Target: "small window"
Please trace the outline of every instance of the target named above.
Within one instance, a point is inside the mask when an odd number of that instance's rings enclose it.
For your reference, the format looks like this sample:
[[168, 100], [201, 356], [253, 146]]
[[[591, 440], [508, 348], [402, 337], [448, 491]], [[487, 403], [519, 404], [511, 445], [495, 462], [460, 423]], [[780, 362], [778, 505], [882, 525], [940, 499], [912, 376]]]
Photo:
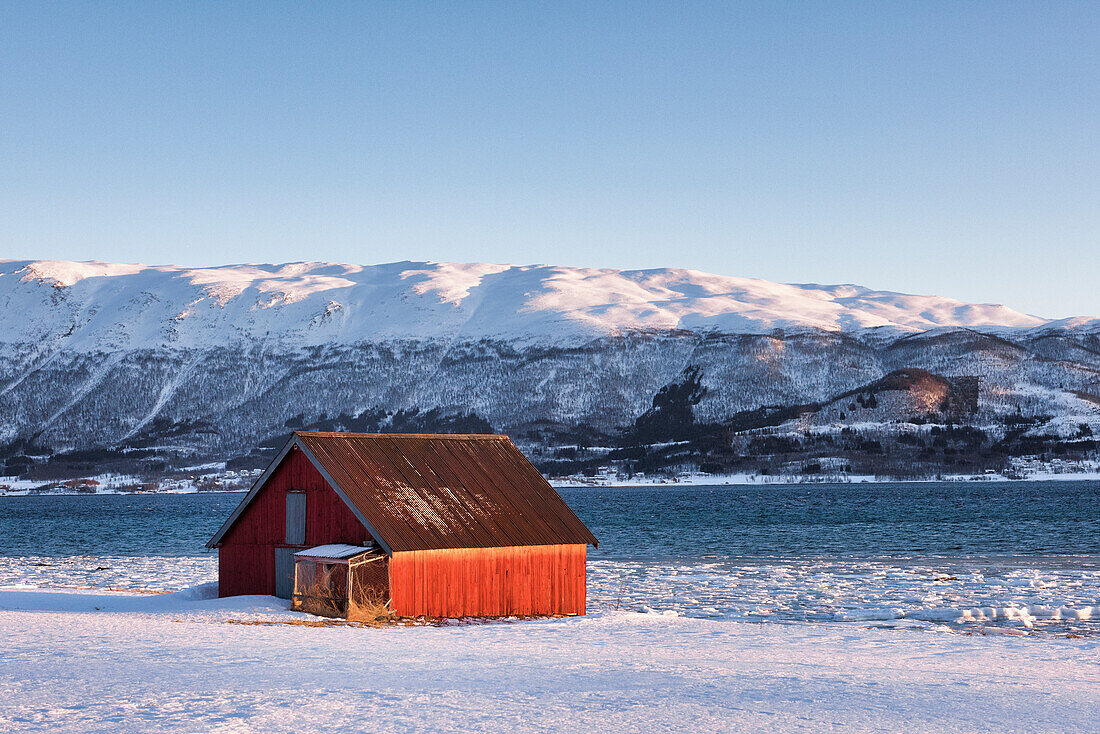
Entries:
[[285, 543], [289, 545], [303, 545], [305, 541], [306, 519], [306, 492], [288, 492], [286, 496], [286, 526]]

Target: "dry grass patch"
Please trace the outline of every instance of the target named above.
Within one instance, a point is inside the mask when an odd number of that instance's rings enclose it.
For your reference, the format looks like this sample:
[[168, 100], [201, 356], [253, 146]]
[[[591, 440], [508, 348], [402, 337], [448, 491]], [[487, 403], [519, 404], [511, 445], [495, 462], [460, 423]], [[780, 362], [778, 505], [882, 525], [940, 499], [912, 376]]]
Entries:
[[314, 614], [318, 616], [333, 618], [345, 617], [346, 600], [336, 593], [332, 570], [325, 572], [319, 573], [306, 588], [301, 590], [295, 589], [291, 605], [292, 610]]
[[278, 626], [282, 625], [293, 626], [316, 627], [337, 627], [348, 626], [347, 622], [339, 620], [255, 620], [229, 619], [224, 623], [249, 626]]
[[357, 591], [349, 601], [347, 612], [347, 622], [356, 622], [372, 626], [392, 625], [397, 619], [389, 601], [373, 588], [368, 588], [362, 591]]

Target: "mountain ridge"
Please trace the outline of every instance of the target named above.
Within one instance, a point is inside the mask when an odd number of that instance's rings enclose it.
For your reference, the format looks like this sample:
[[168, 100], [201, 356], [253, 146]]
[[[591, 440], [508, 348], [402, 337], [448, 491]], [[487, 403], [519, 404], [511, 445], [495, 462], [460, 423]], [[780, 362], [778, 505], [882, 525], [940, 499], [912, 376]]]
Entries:
[[[106, 338], [113, 327], [93, 318], [106, 308], [114, 308], [129, 328], [116, 328], [107, 346], [135, 347], [145, 338], [166, 346], [173, 343], [202, 344], [204, 330], [223, 330], [221, 343], [232, 334], [295, 336], [304, 344], [341, 343], [392, 338], [520, 339], [555, 343], [641, 331], [712, 331], [728, 333], [767, 333], [777, 329], [806, 328], [853, 333], [882, 328], [912, 333], [947, 327], [995, 331], [1027, 329], [1092, 329], [1100, 320], [1087, 318], [1043, 319], [997, 304], [972, 304], [949, 298], [875, 290], [855, 285], [787, 284], [680, 269], [619, 270], [540, 265], [523, 266], [474, 263], [401, 262], [367, 266], [316, 262], [228, 265], [205, 268], [90, 262], [0, 260], [0, 308], [21, 310], [20, 326], [0, 339], [38, 341], [58, 330], [91, 331], [94, 339]], [[48, 303], [71, 317], [63, 323], [41, 324], [25, 317]]]

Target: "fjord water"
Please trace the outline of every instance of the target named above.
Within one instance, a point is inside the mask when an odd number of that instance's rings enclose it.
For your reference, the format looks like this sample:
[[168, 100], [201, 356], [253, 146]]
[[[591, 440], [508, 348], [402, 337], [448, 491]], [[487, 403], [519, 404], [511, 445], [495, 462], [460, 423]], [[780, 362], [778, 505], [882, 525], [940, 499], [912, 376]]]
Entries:
[[[872, 621], [881, 624], [1020, 627], [1034, 633], [1054, 632], [1097, 633], [1100, 622], [1085, 610], [1100, 606], [1100, 482], [981, 482], [572, 488], [559, 491], [600, 540], [600, 549], [589, 549], [589, 608], [596, 611], [612, 608], [677, 612], [685, 615], [760, 621]], [[216, 556], [202, 547], [241, 499], [239, 493], [184, 495], [45, 496], [0, 498], [0, 584], [176, 589], [216, 578]], [[1004, 610], [1027, 609], [1027, 615], [1006, 614]]]

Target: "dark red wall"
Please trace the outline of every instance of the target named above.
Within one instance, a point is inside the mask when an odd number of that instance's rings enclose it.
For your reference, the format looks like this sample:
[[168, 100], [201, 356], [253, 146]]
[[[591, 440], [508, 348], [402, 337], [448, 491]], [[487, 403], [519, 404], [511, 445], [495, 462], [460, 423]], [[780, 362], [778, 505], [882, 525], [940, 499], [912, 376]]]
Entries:
[[297, 448], [293, 448], [225, 536], [219, 547], [219, 597], [247, 594], [275, 594], [274, 547], [285, 547], [286, 492], [293, 490], [306, 492], [306, 535], [304, 548], [330, 543], [362, 544], [371, 540], [370, 535], [343, 501], [330, 487], [313, 465]]

